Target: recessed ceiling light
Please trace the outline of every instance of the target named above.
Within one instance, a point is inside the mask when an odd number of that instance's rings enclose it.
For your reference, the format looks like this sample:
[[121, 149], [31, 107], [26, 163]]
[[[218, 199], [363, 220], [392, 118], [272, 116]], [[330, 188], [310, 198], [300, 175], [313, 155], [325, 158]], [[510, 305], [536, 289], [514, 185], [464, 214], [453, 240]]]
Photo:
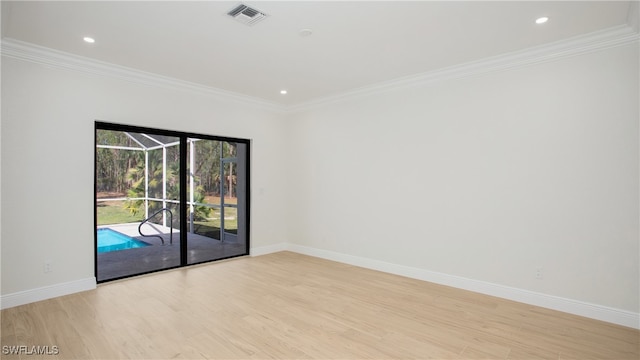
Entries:
[[95, 43], [95, 39], [91, 37], [84, 37], [83, 40], [88, 43]]
[[287, 94], [287, 90], [282, 90], [281, 89], [280, 94], [284, 95]]
[[545, 17], [541, 17], [535, 20], [536, 24], [542, 24], [546, 23], [549, 19], [548, 17], [544, 16]]

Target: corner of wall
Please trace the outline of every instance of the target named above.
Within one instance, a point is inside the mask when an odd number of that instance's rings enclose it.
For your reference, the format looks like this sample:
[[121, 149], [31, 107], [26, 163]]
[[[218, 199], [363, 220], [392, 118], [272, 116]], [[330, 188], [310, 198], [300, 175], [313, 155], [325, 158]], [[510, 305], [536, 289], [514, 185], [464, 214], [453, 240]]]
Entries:
[[288, 247], [288, 243], [278, 243], [278, 244], [256, 247], [252, 247], [250, 250], [250, 256], [253, 257], [265, 255], [282, 251], [286, 251]]

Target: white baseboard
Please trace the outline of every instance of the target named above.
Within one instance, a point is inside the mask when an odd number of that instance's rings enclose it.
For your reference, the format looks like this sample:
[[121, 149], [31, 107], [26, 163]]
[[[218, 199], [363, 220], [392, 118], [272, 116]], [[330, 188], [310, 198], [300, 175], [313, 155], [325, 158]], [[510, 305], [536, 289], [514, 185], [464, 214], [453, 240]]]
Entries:
[[83, 279], [37, 288], [0, 296], [0, 309], [4, 309], [26, 304], [48, 299], [71, 294], [84, 291], [96, 289], [97, 283], [95, 277]]
[[598, 320], [633, 328], [640, 329], [640, 314], [632, 312], [541, 293], [501, 285], [447, 274], [360, 257], [314, 248], [293, 244], [286, 244], [286, 250], [302, 254], [339, 262], [407, 277], [435, 283], [524, 303], [545, 308], [551, 309]]
[[256, 247], [252, 247], [250, 250], [250, 256], [259, 256], [268, 254], [287, 250], [287, 243], [278, 243], [278, 244]]
[[[370, 269], [435, 283], [538, 306], [638, 329], [640, 329], [640, 314], [632, 312], [560, 297], [501, 285], [457, 276], [360, 257], [309, 247], [294, 244], [280, 243], [271, 245], [251, 248], [250, 252], [251, 256], [259, 256], [286, 250], [302, 254], [339, 262]], [[74, 281], [18, 292], [0, 296], [0, 309], [4, 309], [61, 296], [96, 289], [96, 281], [94, 277]]]

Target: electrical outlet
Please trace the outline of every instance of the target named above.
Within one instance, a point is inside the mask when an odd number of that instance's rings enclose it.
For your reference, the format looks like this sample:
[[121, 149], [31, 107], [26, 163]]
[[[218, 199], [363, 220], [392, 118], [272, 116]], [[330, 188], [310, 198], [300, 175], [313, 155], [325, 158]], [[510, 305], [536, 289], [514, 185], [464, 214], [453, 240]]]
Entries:
[[44, 273], [48, 273], [52, 272], [52, 262], [50, 261], [45, 261], [43, 269], [44, 269]]
[[543, 279], [543, 268], [541, 267], [537, 267], [535, 271], [535, 278], [539, 280]]

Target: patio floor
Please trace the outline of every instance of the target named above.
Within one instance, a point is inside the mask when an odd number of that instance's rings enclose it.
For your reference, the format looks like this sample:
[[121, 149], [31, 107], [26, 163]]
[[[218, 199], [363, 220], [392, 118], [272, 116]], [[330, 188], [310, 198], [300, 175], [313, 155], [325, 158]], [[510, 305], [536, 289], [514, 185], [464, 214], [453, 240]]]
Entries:
[[[97, 280], [102, 281], [173, 267], [180, 266], [180, 232], [173, 229], [173, 245], [169, 244], [170, 228], [148, 223], [143, 226], [142, 230], [144, 234], [160, 235], [164, 240], [164, 246], [157, 237], [142, 237], [138, 232], [139, 223], [130, 223], [101, 226], [98, 228], [108, 228], [152, 245], [146, 247], [100, 253], [97, 254], [98, 269]], [[188, 233], [187, 238], [187, 263], [192, 264], [235, 256], [247, 254], [246, 242], [227, 241], [223, 242], [218, 240], [196, 234]]]

